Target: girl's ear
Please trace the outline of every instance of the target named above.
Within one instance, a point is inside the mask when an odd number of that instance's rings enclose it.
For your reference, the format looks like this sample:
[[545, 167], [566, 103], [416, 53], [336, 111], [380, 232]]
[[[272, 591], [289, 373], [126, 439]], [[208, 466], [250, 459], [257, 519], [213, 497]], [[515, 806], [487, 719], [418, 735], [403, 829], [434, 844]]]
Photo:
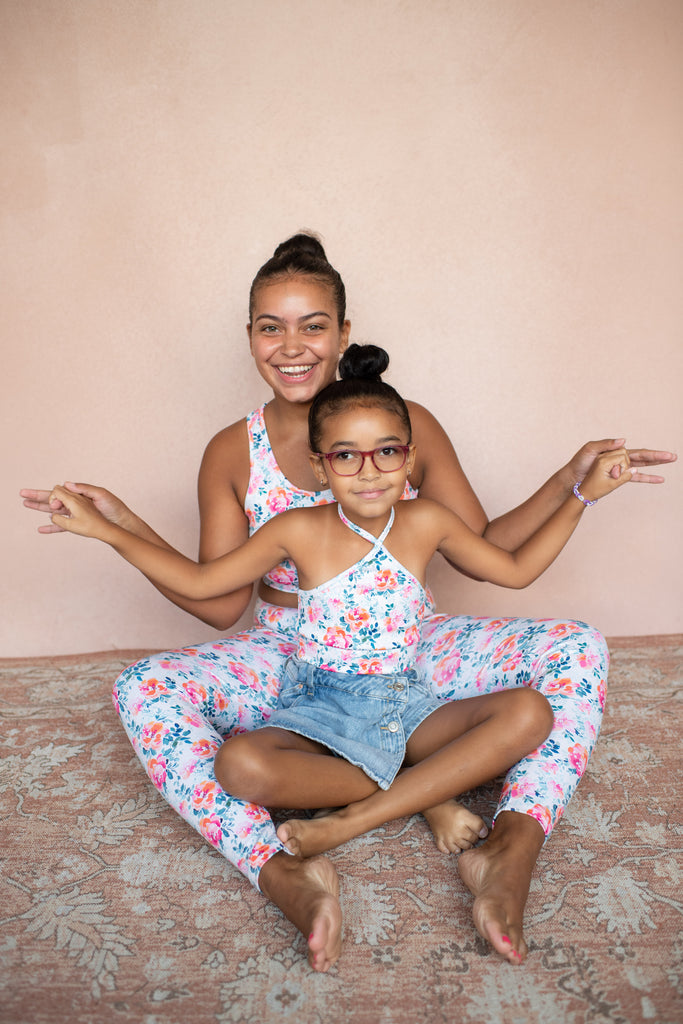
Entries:
[[414, 467], [416, 454], [416, 445], [411, 443], [406, 462], [406, 475], [409, 477]]
[[327, 471], [325, 464], [325, 460], [321, 459], [318, 455], [311, 453], [309, 455], [309, 460], [314, 473], [323, 487], [329, 486]]

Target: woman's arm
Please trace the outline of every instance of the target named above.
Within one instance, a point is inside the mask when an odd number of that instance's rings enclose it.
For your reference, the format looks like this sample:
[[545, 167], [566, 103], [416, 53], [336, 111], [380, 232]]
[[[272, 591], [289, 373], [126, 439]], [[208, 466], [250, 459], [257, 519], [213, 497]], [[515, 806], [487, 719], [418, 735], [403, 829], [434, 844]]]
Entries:
[[[587, 505], [572, 493], [532, 535], [514, 551], [509, 552], [476, 535], [458, 517], [448, 516], [450, 523], [447, 533], [439, 544], [439, 548], [453, 564], [462, 566], [467, 572], [492, 583], [512, 588], [523, 588], [544, 572], [564, 547], [577, 525]], [[631, 480], [634, 470], [630, 467], [628, 454], [624, 448], [615, 452], [602, 454], [594, 462], [581, 487], [581, 493], [587, 501], [598, 500]]]
[[[491, 521], [487, 517], [461, 467], [454, 449], [440, 424], [426, 409], [414, 403], [408, 403], [417, 451], [416, 467], [410, 481], [419, 489], [420, 495], [440, 502], [458, 514], [470, 528], [502, 548], [512, 551], [528, 539], [562, 504], [572, 492], [573, 484], [583, 481], [599, 454], [613, 452], [623, 446], [624, 439], [589, 442], [578, 451], [569, 462], [554, 474], [527, 500], [515, 508]], [[630, 480], [639, 483], [662, 483], [663, 477], [645, 472], [647, 468], [676, 461], [677, 456], [670, 452], [645, 449], [629, 449], [628, 453], [634, 472]]]
[[[248, 538], [248, 523], [237, 493], [246, 466], [245, 492], [248, 480], [248, 443], [243, 420], [218, 434], [207, 446], [199, 475], [199, 503], [202, 528], [198, 561], [207, 561], [235, 548]], [[182, 596], [155, 582], [150, 581], [164, 596], [177, 606], [217, 629], [225, 630], [231, 627], [245, 611], [251, 598], [252, 586], [248, 585], [235, 592], [206, 600], [195, 600]], [[67, 488], [90, 499], [97, 510], [110, 522], [118, 525], [132, 534], [171, 552], [176, 550], [118, 498], [104, 488], [82, 483], [68, 483]], [[57, 503], [49, 504], [50, 490], [25, 489], [20, 492], [25, 507], [47, 513], [58, 513], [65, 510]], [[52, 522], [38, 527], [40, 533], [62, 533], [63, 528]]]
[[282, 541], [287, 533], [287, 517], [270, 523], [242, 545], [217, 559], [204, 563], [197, 563], [170, 549], [162, 547], [129, 532], [120, 526], [105, 519], [95, 508], [88, 498], [58, 486], [53, 491], [50, 504], [59, 502], [64, 511], [52, 513], [53, 522], [67, 532], [100, 540], [108, 544], [120, 555], [149, 578], [177, 594], [200, 600], [214, 597], [245, 586], [291, 554]]

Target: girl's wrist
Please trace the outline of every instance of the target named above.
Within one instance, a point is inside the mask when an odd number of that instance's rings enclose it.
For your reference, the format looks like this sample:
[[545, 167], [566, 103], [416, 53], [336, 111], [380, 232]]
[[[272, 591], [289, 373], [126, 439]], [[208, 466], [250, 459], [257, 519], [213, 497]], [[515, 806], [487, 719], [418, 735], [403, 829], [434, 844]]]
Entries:
[[581, 502], [584, 507], [588, 508], [596, 504], [599, 498], [592, 498], [581, 491], [582, 484], [577, 480], [572, 487], [572, 492], [577, 499]]

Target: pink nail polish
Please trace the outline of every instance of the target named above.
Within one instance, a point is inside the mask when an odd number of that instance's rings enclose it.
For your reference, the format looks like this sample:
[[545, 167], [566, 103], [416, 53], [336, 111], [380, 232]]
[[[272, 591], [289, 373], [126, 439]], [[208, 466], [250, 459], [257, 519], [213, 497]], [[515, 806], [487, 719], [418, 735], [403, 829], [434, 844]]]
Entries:
[[502, 938], [502, 941], [507, 942], [505, 943], [511, 944], [511, 940], [510, 939], [507, 935], [504, 935], [500, 938]]

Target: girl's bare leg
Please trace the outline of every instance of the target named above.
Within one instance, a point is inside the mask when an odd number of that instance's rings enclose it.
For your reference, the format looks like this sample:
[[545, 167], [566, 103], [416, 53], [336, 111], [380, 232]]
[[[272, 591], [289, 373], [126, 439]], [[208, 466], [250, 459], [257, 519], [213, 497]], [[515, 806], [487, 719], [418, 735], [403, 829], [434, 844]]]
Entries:
[[378, 790], [377, 784], [359, 768], [336, 756], [323, 746], [284, 729], [269, 727], [229, 738], [224, 742], [215, 758], [215, 774], [221, 786], [236, 798], [271, 808], [306, 809], [344, 806], [362, 799]]
[[444, 705], [432, 714], [413, 734], [407, 744], [407, 760], [410, 766], [399, 774], [388, 790], [380, 790], [325, 817], [308, 821], [291, 820], [278, 828], [278, 836], [284, 842], [296, 836], [303, 857], [325, 852], [388, 821], [435, 806], [498, 775], [543, 741], [552, 726], [552, 713], [546, 699], [535, 691], [521, 688]]

